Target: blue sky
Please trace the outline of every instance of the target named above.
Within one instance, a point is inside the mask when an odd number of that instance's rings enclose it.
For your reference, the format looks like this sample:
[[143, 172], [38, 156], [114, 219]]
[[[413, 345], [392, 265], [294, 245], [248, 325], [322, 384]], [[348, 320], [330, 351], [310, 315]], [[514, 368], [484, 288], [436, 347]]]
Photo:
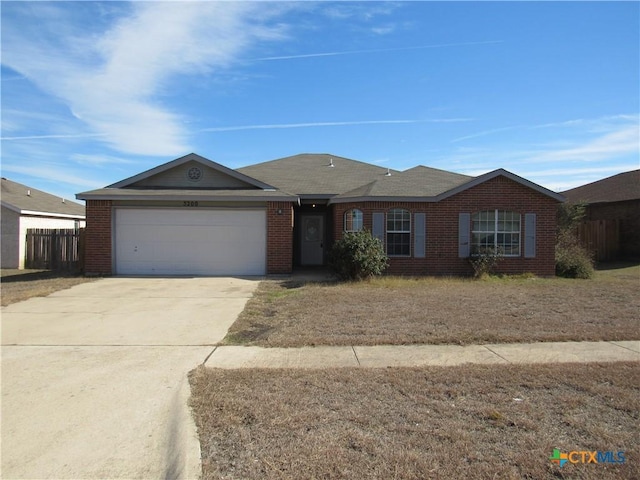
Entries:
[[474, 175], [502, 167], [557, 192], [639, 167], [640, 3], [634, 2], [21, 2], [2, 2], [2, 176], [70, 199], [79, 192], [101, 187], [192, 152], [233, 168], [301, 153], [329, 153], [402, 170], [419, 164]]

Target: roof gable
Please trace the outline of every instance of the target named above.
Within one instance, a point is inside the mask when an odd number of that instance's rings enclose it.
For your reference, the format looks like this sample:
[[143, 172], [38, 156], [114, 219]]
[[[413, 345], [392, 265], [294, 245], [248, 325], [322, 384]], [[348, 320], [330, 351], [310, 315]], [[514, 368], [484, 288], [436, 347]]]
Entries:
[[624, 201], [640, 199], [640, 169], [622, 173], [578, 187], [563, 192], [563, 194], [569, 201], [574, 202], [599, 203]]
[[108, 186], [107, 188], [128, 189], [207, 189], [211, 190], [222, 189], [230, 190], [237, 189], [252, 189], [273, 190], [273, 187], [260, 181], [193, 153], [187, 155]]
[[1, 182], [2, 206], [19, 213], [38, 214], [46, 214], [68, 216], [82, 218], [85, 216], [85, 207], [80, 204], [10, 180], [2, 178]]
[[559, 202], [564, 202], [565, 200], [564, 196], [541, 186], [503, 169], [498, 169], [474, 178], [471, 180], [438, 196], [438, 200], [442, 200], [492, 179], [499, 176], [503, 176], [526, 187], [530, 188]]
[[545, 195], [559, 201], [565, 201], [563, 196], [538, 185], [503, 169], [499, 169], [474, 178], [469, 176], [427, 167], [419, 166], [402, 172], [397, 173], [332, 198], [330, 203], [342, 203], [352, 201], [418, 201], [437, 202], [457, 194], [499, 176], [503, 176]]

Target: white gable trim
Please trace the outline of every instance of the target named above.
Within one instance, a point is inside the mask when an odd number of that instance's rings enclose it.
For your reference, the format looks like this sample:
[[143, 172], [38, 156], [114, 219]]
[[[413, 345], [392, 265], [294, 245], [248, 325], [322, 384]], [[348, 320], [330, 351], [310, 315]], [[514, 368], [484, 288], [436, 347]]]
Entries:
[[503, 176], [515, 182], [532, 189], [542, 194], [550, 197], [560, 202], [564, 202], [566, 197], [543, 187], [503, 169], [498, 169], [481, 175], [466, 183], [441, 194], [435, 197], [436, 201], [442, 200], [474, 187], [499, 176]]

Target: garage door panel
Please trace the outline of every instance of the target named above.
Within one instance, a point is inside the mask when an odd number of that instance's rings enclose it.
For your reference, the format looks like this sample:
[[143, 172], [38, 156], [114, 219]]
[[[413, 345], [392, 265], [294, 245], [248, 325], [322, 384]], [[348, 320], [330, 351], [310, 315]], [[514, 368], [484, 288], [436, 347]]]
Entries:
[[116, 254], [116, 274], [167, 275], [260, 275], [266, 272], [266, 213], [262, 211], [179, 210], [161, 209], [117, 209], [116, 214], [115, 236]]

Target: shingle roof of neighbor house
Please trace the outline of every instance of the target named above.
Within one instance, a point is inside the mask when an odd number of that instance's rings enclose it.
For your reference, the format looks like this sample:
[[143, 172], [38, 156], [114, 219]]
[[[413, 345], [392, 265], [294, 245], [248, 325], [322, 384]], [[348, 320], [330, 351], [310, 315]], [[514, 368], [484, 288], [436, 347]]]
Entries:
[[640, 169], [622, 173], [594, 182], [568, 190], [562, 193], [570, 202], [601, 203], [624, 201], [640, 199]]
[[1, 200], [2, 206], [21, 213], [28, 212], [48, 213], [52, 214], [65, 215], [84, 218], [85, 214], [85, 207], [80, 204], [13, 181], [3, 178], [1, 180]]

